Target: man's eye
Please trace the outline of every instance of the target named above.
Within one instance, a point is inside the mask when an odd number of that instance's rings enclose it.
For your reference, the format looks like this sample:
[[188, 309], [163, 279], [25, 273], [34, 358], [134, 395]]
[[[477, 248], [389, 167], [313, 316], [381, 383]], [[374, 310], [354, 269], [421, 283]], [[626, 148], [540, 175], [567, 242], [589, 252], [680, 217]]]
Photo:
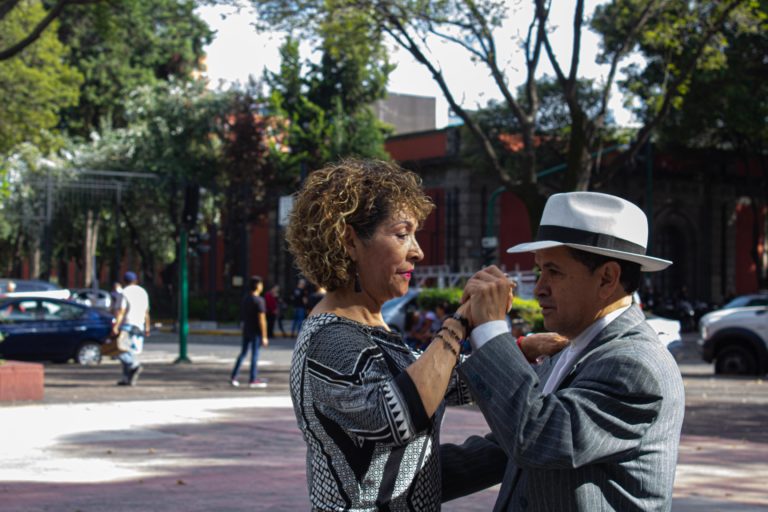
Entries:
[[403, 233], [405, 234], [397, 234], [396, 236], [400, 239], [407, 239], [410, 235], [407, 233]]

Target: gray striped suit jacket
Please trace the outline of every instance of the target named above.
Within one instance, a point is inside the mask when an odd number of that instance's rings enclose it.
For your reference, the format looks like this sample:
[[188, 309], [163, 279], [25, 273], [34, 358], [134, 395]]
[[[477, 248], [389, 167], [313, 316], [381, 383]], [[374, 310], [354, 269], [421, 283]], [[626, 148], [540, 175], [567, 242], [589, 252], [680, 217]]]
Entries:
[[684, 391], [681, 375], [674, 360], [645, 321], [641, 310], [633, 305], [590, 342], [555, 392], [543, 397], [540, 390], [557, 357], [536, 371], [524, 358], [510, 334], [503, 334], [489, 341], [459, 367], [498, 442], [509, 458], [495, 511], [670, 511], [680, 433], [684, 414]]

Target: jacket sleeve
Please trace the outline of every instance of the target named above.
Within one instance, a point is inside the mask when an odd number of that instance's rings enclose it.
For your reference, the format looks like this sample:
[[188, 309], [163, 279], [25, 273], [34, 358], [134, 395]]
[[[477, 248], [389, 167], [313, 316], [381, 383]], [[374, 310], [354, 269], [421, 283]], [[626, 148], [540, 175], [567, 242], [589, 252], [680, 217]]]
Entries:
[[593, 463], [624, 459], [638, 449], [641, 437], [658, 416], [662, 398], [656, 370], [650, 361], [627, 350], [616, 351], [583, 368], [568, 386], [554, 393], [542, 396], [539, 378], [516, 347], [511, 335], [503, 334], [488, 342], [461, 366], [459, 371], [465, 378], [499, 443], [510, 458], [521, 467], [548, 469], [570, 469]]
[[471, 436], [460, 445], [445, 443], [440, 445], [441, 477], [442, 502], [459, 498], [482, 490], [501, 482], [503, 477], [508, 457], [495, 441], [492, 433], [485, 436]]
[[361, 442], [365, 440], [396, 446], [405, 444], [417, 434], [429, 428], [432, 423], [425, 411], [415, 385], [403, 368], [391, 368], [379, 346], [371, 340], [368, 333], [353, 326], [336, 324], [324, 328], [315, 333], [307, 353], [305, 377], [311, 387], [314, 400], [312, 406], [317, 410], [318, 416], [334, 423], [352, 437]]

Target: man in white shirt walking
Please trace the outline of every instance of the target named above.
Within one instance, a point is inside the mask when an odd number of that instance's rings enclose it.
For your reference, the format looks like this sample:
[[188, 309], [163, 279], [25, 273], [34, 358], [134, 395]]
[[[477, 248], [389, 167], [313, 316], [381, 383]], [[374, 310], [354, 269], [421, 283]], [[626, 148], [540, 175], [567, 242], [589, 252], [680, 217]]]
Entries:
[[143, 368], [136, 357], [142, 352], [145, 337], [149, 337], [150, 329], [149, 300], [147, 292], [139, 285], [137, 276], [132, 270], [125, 273], [123, 280], [125, 285], [122, 291], [121, 308], [117, 311], [115, 325], [113, 329], [113, 334], [118, 335], [120, 331], [125, 331], [130, 335], [131, 346], [128, 351], [120, 353], [117, 357], [123, 368], [123, 378], [116, 384], [135, 386]]

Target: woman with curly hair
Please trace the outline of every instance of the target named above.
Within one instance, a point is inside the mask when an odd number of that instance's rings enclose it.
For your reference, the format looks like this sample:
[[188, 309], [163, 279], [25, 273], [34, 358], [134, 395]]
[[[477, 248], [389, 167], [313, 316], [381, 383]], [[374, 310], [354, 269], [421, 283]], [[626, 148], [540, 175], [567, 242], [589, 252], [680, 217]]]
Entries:
[[416, 265], [423, 257], [415, 233], [434, 206], [424, 193], [417, 175], [388, 162], [348, 160], [311, 173], [296, 198], [287, 231], [288, 246], [304, 276], [328, 292], [305, 321], [297, 340], [290, 371], [290, 391], [299, 427], [308, 446], [307, 474], [312, 510], [391, 510], [439, 511], [441, 502], [500, 482], [505, 462], [503, 452], [487, 439], [474, 436], [462, 445], [439, 445], [439, 428], [446, 404], [466, 404], [472, 399], [454, 370], [459, 359], [460, 341], [468, 335], [464, 311], [446, 319], [423, 354], [412, 352], [398, 334], [389, 331], [380, 312], [385, 301], [406, 294]]

